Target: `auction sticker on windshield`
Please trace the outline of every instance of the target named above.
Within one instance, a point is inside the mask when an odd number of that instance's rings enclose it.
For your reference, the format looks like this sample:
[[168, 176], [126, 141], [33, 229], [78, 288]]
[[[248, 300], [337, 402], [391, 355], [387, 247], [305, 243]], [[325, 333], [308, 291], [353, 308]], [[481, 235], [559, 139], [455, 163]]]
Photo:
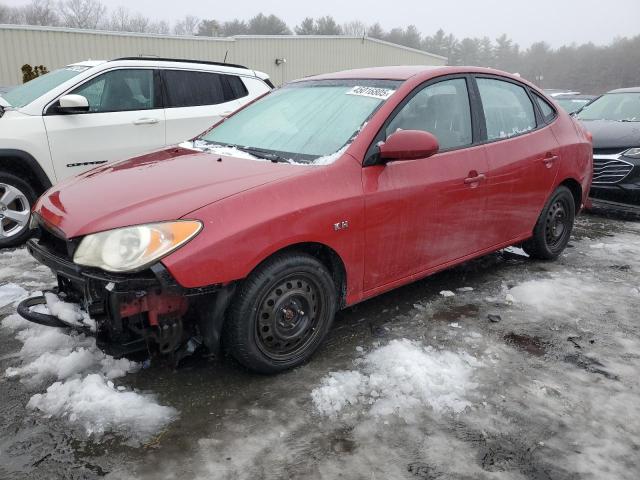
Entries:
[[372, 87], [364, 86], [356, 86], [346, 93], [350, 95], [354, 95], [370, 97], [385, 100], [389, 98], [395, 91], [391, 89]]

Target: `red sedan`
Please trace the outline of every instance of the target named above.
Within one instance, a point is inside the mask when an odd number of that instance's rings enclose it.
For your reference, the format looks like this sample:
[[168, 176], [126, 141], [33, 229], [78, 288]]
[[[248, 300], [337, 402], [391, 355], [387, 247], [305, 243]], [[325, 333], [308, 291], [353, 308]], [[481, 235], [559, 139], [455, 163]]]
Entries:
[[[303, 363], [318, 347], [330, 328], [336, 311], [451, 266], [517, 243], [534, 258], [555, 259], [567, 246], [576, 213], [582, 208], [591, 184], [592, 161], [590, 135], [536, 87], [518, 77], [490, 69], [411, 66], [362, 69], [317, 76], [293, 82], [248, 105], [189, 143], [128, 160], [103, 166], [52, 187], [35, 205], [34, 226], [39, 234], [27, 244], [33, 256], [56, 272], [60, 299], [81, 303], [95, 321], [98, 346], [117, 356], [148, 349], [164, 354], [176, 354], [189, 338], [197, 338], [215, 354], [221, 345], [243, 365], [258, 372], [277, 372]], [[33, 321], [60, 327], [70, 322], [30, 310], [45, 299], [38, 297], [23, 301], [18, 312]]]

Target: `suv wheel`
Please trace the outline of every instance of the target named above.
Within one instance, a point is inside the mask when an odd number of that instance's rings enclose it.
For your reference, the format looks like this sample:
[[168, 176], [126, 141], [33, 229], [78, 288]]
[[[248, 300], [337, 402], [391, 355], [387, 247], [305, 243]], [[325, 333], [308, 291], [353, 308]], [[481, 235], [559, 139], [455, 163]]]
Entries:
[[530, 257], [545, 260], [552, 260], [557, 258], [564, 250], [570, 238], [575, 218], [575, 205], [573, 196], [570, 190], [565, 186], [561, 186], [556, 189], [544, 208], [536, 224], [533, 237], [523, 244], [523, 248]]
[[36, 193], [30, 185], [20, 178], [10, 173], [4, 172], [0, 172], [0, 248], [15, 246], [19, 245], [26, 241], [30, 234], [29, 229], [29, 221], [31, 208], [37, 197]]
[[327, 334], [334, 318], [337, 302], [336, 288], [331, 275], [324, 265], [312, 256], [299, 253], [277, 256], [267, 261], [249, 276], [240, 289], [230, 308], [230, 314], [224, 328], [224, 348], [244, 366], [259, 373], [276, 373], [300, 365], [312, 355]]

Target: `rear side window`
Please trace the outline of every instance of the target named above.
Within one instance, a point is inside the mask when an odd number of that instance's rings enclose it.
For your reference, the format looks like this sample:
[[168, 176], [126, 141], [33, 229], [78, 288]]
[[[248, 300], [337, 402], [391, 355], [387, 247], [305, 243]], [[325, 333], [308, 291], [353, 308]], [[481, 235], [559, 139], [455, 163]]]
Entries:
[[240, 78], [232, 75], [226, 75], [210, 72], [202, 72], [175, 70], [166, 70], [164, 74], [166, 94], [166, 106], [171, 107], [184, 107], [214, 105], [234, 100], [248, 95], [248, 91]]
[[534, 92], [533, 93], [534, 98], [542, 114], [543, 119], [545, 123], [550, 123], [556, 117], [556, 113], [549, 103], [540, 96]]
[[153, 74], [153, 70], [147, 69], [119, 69], [104, 73], [85, 83], [70, 93], [84, 96], [88, 100], [90, 113], [114, 112], [123, 111], [145, 110], [155, 108], [155, 88]]
[[389, 124], [385, 132], [387, 137], [398, 130], [422, 130], [433, 134], [438, 140], [441, 150], [463, 147], [472, 144], [472, 130], [469, 97], [465, 79], [453, 79], [443, 81], [426, 87], [413, 96], [402, 108]]
[[511, 82], [485, 78], [478, 78], [477, 83], [483, 107], [486, 124], [488, 140], [494, 140], [508, 138], [516, 136], [536, 128], [536, 122], [533, 104], [524, 88]]

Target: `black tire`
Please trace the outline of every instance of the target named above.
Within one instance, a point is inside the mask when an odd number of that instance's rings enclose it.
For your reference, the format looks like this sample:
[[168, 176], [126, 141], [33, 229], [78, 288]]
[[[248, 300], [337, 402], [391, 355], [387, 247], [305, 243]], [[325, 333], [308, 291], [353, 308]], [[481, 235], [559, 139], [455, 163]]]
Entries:
[[253, 371], [266, 374], [277, 373], [297, 366], [309, 359], [324, 339], [332, 324], [337, 305], [336, 287], [331, 275], [325, 266], [312, 256], [302, 253], [290, 253], [274, 256], [256, 269], [243, 283], [233, 300], [223, 330], [223, 346], [240, 364]]
[[[28, 218], [25, 224], [21, 225], [5, 217], [6, 209], [11, 209], [15, 211], [25, 208], [30, 211], [37, 198], [37, 195], [34, 189], [28, 182], [13, 174], [4, 171], [0, 171], [0, 248], [12, 247], [21, 245], [29, 238], [30, 234]], [[2, 203], [3, 194], [7, 191], [7, 187], [16, 189], [20, 192], [20, 196], [15, 200], [6, 205]], [[22, 204], [27, 203], [27, 205]]]
[[566, 186], [560, 186], [554, 192], [543, 209], [533, 231], [533, 236], [523, 244], [524, 251], [532, 258], [544, 260], [554, 260], [563, 252], [570, 238], [575, 218], [575, 202], [571, 192]]

